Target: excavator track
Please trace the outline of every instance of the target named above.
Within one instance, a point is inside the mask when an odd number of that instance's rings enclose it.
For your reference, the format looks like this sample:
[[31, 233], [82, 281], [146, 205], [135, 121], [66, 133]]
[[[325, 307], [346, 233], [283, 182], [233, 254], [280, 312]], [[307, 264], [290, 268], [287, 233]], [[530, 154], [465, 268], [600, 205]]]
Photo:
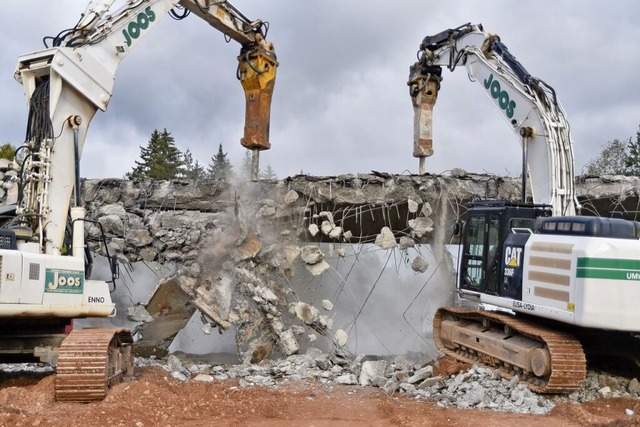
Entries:
[[67, 401], [86, 402], [104, 399], [109, 386], [127, 377], [133, 376], [134, 360], [133, 337], [129, 330], [122, 328], [91, 328], [73, 330], [65, 339], [60, 347], [58, 357], [55, 390], [56, 401]]
[[435, 341], [438, 348], [446, 354], [460, 361], [471, 363], [481, 363], [497, 369], [503, 378], [512, 378], [517, 375], [532, 391], [540, 393], [569, 393], [579, 389], [586, 376], [586, 359], [581, 343], [570, 334], [553, 330], [536, 324], [529, 320], [502, 313], [453, 307], [442, 307], [435, 314], [433, 328]]

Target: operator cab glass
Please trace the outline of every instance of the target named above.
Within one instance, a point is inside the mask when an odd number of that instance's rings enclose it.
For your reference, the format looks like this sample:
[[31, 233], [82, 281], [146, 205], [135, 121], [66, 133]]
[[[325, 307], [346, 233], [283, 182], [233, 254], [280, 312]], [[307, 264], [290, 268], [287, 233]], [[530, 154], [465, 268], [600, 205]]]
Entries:
[[503, 248], [506, 237], [513, 230], [534, 230], [536, 219], [541, 216], [550, 216], [550, 206], [542, 205], [520, 204], [501, 201], [483, 201], [469, 204], [468, 216], [462, 236], [462, 255], [459, 276], [459, 285], [460, 289], [497, 295], [500, 293], [501, 273], [501, 267], [503, 259]]

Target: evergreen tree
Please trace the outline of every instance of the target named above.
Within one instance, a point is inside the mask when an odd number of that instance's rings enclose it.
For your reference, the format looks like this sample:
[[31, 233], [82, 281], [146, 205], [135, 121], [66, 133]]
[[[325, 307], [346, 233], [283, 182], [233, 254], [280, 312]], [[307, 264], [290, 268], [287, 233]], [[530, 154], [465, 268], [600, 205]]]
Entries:
[[193, 156], [189, 148], [183, 154], [183, 162], [185, 167], [184, 178], [192, 180], [197, 180], [202, 179], [206, 177], [206, 173], [204, 167], [200, 164], [198, 160], [193, 161]]
[[6, 143], [1, 146], [0, 147], [0, 158], [4, 159], [13, 160], [15, 155], [16, 147], [9, 143]]
[[617, 139], [614, 139], [606, 144], [598, 156], [587, 163], [586, 168], [587, 175], [596, 176], [611, 174], [609, 175], [622, 175], [627, 174], [627, 160], [628, 156], [625, 142]]
[[252, 155], [251, 151], [247, 149], [244, 154], [240, 168], [240, 178], [247, 180], [251, 179], [252, 156]]
[[640, 176], [640, 125], [639, 129], [636, 133], [636, 137], [635, 142], [630, 137], [627, 143], [627, 147], [628, 151], [625, 161], [625, 165], [627, 168], [627, 174], [635, 176]]
[[174, 145], [174, 139], [169, 132], [165, 129], [161, 132], [154, 130], [146, 147], [140, 147], [141, 151], [140, 157], [141, 161], [135, 161], [136, 165], [131, 172], [126, 174], [127, 179], [138, 178], [144, 178], [160, 180], [170, 180], [184, 176], [185, 171], [182, 152]]
[[267, 168], [263, 171], [261, 171], [260, 175], [260, 179], [268, 180], [272, 180], [277, 179], [277, 176], [274, 169], [269, 165], [267, 165]]
[[208, 177], [215, 179], [227, 179], [232, 177], [233, 175], [232, 165], [231, 164], [227, 157], [227, 153], [223, 153], [222, 146], [220, 143], [217, 154], [211, 158], [211, 163], [207, 167], [207, 173]]

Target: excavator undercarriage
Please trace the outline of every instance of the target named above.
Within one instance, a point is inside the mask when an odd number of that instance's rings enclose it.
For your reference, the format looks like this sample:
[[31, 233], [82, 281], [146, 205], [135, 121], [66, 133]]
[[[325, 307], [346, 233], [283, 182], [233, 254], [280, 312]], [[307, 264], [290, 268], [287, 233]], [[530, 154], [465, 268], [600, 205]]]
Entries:
[[134, 365], [134, 359], [133, 338], [129, 330], [122, 328], [87, 328], [73, 330], [63, 342], [59, 350], [55, 389], [55, 396], [57, 401], [68, 401], [85, 402], [104, 399], [108, 388], [116, 382], [133, 377]]
[[465, 308], [444, 307], [437, 310], [434, 320], [434, 339], [439, 349], [446, 354], [458, 360], [469, 363], [481, 363], [498, 369], [502, 377], [511, 378], [517, 375], [533, 391], [541, 393], [568, 393], [578, 390], [586, 376], [586, 358], [581, 343], [570, 334], [550, 329], [523, 318], [497, 312], [481, 311]]

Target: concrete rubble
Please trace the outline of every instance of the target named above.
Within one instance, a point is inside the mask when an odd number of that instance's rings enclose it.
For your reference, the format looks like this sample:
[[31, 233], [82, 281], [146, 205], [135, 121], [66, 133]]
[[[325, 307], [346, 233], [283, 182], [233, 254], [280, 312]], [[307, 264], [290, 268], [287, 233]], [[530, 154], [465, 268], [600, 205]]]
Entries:
[[532, 392], [516, 378], [510, 380], [504, 379], [494, 370], [473, 365], [468, 370], [448, 375], [434, 375], [438, 366], [438, 361], [434, 360], [423, 366], [413, 364], [400, 355], [389, 359], [367, 360], [363, 355], [353, 358], [341, 357], [339, 352], [325, 353], [311, 346], [304, 354], [297, 354], [278, 360], [265, 360], [258, 364], [247, 364], [226, 366], [176, 361], [175, 355], [164, 361], [138, 358], [137, 363], [142, 366], [159, 365], [168, 371], [170, 376], [181, 381], [219, 381], [233, 378], [240, 379], [240, 387], [277, 387], [291, 381], [317, 381], [330, 386], [353, 386], [355, 393], [359, 387], [376, 386], [389, 395], [403, 395], [417, 399], [437, 402], [438, 406], [447, 407], [485, 409], [515, 413], [547, 414], [560, 401], [570, 401], [578, 403], [591, 401], [604, 397], [640, 397], [639, 381], [593, 371], [589, 371], [583, 387], [570, 395], [541, 395]]
[[[231, 184], [220, 181], [131, 182], [122, 180], [92, 180], [83, 182], [83, 195], [89, 218], [98, 222], [106, 232], [109, 253], [128, 263], [141, 261], [176, 264], [178, 269], [174, 276], [163, 279], [158, 287], [172, 290], [147, 302], [147, 310], [154, 319], [150, 324], [163, 323], [162, 327], [143, 325], [139, 331], [144, 340], [153, 337], [146, 354], [166, 355], [167, 344], [161, 342], [161, 330], [166, 331], [164, 340], [169, 342], [197, 309], [205, 316], [210, 324], [222, 331], [233, 328], [237, 331], [238, 349], [244, 361], [257, 361], [275, 351], [286, 355], [298, 348], [304, 348], [318, 332], [341, 344], [345, 336], [332, 334], [330, 320], [325, 316], [312, 321], [289, 308], [299, 302], [294, 289], [296, 268], [301, 265], [315, 277], [322, 277], [330, 268], [317, 242], [331, 243], [330, 250], [341, 256], [346, 256], [345, 244], [371, 242], [386, 250], [406, 250], [433, 241], [434, 228], [451, 229], [460, 204], [473, 198], [495, 198], [518, 199], [518, 180], [487, 175], [475, 175], [466, 173], [453, 176], [396, 176], [384, 174], [330, 177], [299, 176], [276, 182]], [[99, 246], [100, 228], [94, 224], [87, 224], [89, 244], [94, 251], [105, 253]], [[411, 260], [411, 267], [418, 275], [426, 272], [430, 264], [419, 255]], [[634, 197], [627, 178], [620, 178], [615, 184], [624, 187], [625, 198]], [[291, 328], [297, 324], [314, 330], [296, 335]], [[604, 198], [603, 183], [589, 184]], [[594, 206], [586, 197], [584, 205]], [[593, 181], [583, 180], [584, 186]]]
[[[199, 382], [239, 376], [248, 387], [255, 384], [273, 386], [279, 378], [314, 378], [347, 385], [365, 384], [380, 387], [388, 393], [396, 392], [436, 400], [443, 406], [483, 407], [515, 411], [523, 407], [530, 412], [545, 412], [550, 407], [547, 400], [499, 378], [491, 371], [479, 367], [454, 377], [432, 377], [433, 370], [426, 367], [417, 368], [402, 361], [372, 361], [341, 355], [349, 339], [348, 331], [333, 328], [333, 301], [303, 301], [296, 289], [296, 276], [302, 268], [320, 280], [331, 271], [319, 243], [329, 244], [328, 250], [344, 258], [349, 244], [372, 243], [385, 250], [404, 251], [421, 244], [443, 244], [442, 234], [449, 244], [450, 233], [434, 233], [435, 229], [450, 231], [463, 204], [473, 199], [520, 199], [519, 179], [475, 174], [457, 170], [450, 175], [395, 175], [380, 173], [326, 177], [297, 176], [278, 181], [251, 183], [210, 180], [198, 181], [128, 181], [119, 179], [83, 180], [82, 195], [90, 222], [86, 223], [87, 244], [94, 253], [115, 255], [124, 264], [142, 262], [175, 265], [175, 272], [160, 279], [149, 301], [133, 301], [127, 313], [130, 320], [140, 323], [136, 329], [137, 347], [141, 357], [167, 357], [170, 343], [197, 311], [202, 315], [204, 332], [235, 330], [237, 352], [243, 364], [229, 369], [206, 365], [192, 369], [170, 355], [166, 363], [173, 377], [182, 381], [201, 374]], [[634, 211], [639, 198], [640, 179], [627, 177], [578, 177], [578, 194], [587, 214]], [[16, 201], [15, 168], [0, 162], [1, 198], [8, 204]], [[638, 383], [603, 383], [596, 377], [589, 387], [598, 387], [598, 395], [638, 394]], [[419, 256], [410, 261], [416, 275], [428, 271], [428, 262]], [[329, 354], [314, 350], [322, 337], [329, 343]], [[101, 230], [105, 233], [107, 248], [101, 246]]]

